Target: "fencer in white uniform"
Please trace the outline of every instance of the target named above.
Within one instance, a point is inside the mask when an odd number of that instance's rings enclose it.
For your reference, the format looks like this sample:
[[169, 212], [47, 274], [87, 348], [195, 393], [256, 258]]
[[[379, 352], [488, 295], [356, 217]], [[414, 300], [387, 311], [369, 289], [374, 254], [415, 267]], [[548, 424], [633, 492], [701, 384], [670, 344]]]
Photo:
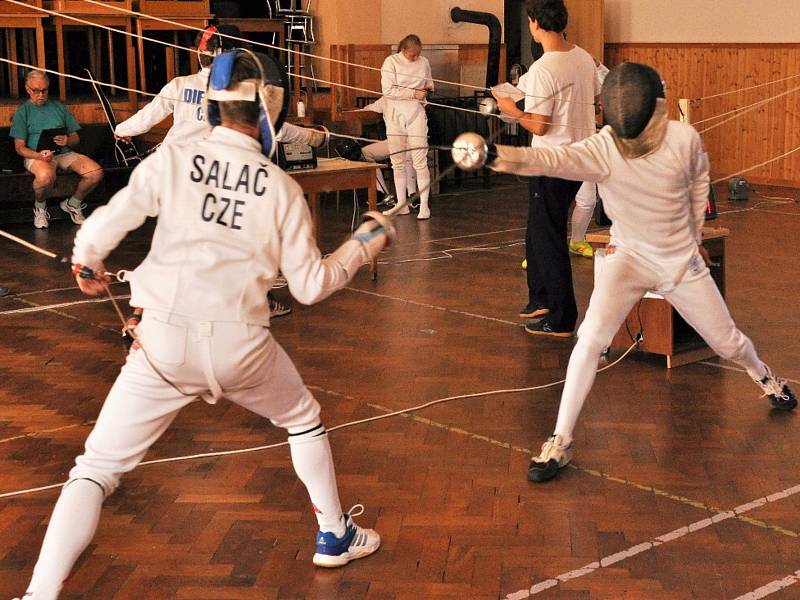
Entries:
[[[361, 149], [363, 157], [370, 162], [378, 162], [390, 157], [389, 139], [386, 139], [366, 145]], [[416, 173], [414, 169], [411, 153], [404, 152], [400, 155], [405, 159], [404, 168], [404, 172], [406, 175], [406, 191], [408, 197], [417, 192]], [[377, 100], [365, 106], [362, 110], [374, 112], [383, 115], [386, 107], [386, 99], [382, 97]], [[378, 189], [387, 194], [389, 193], [381, 170], [376, 170], [376, 174]]]
[[[404, 149], [409, 151], [417, 178], [417, 185], [420, 192], [420, 206], [418, 218], [422, 220], [430, 218], [429, 199], [430, 175], [427, 164], [428, 136], [428, 127], [424, 104], [427, 94], [434, 89], [430, 65], [427, 59], [421, 55], [422, 46], [419, 38], [412, 34], [400, 41], [398, 53], [387, 56], [382, 66], [381, 81], [382, 93], [386, 103], [383, 113], [387, 131], [387, 138], [390, 152], [398, 204], [406, 203], [408, 192]], [[396, 214], [406, 214], [410, 211], [406, 207]]]
[[[214, 56], [236, 47], [238, 42], [235, 38], [241, 38], [242, 34], [237, 26], [225, 24], [216, 26], [210, 26], [198, 34], [195, 45], [201, 70], [195, 74], [176, 77], [165, 85], [154, 99], [131, 117], [117, 125], [114, 132], [116, 137], [127, 140], [146, 133], [169, 116], [173, 116], [173, 123], [160, 145], [198, 141], [207, 137], [211, 129], [203, 114], [203, 101]], [[320, 131], [284, 123], [276, 137], [276, 141], [286, 143], [302, 143], [317, 147], [322, 146], [328, 138]]]
[[[589, 182], [584, 182], [579, 189], [575, 198], [575, 204], [571, 218], [570, 240], [568, 245], [571, 253], [589, 258], [593, 257], [593, 250], [585, 239], [586, 233], [594, 211], [597, 198], [596, 184]], [[595, 59], [596, 71], [596, 88], [600, 89], [609, 71], [607, 67]]]
[[[303, 383], [291, 360], [270, 333], [266, 296], [280, 268], [294, 297], [305, 303], [318, 302], [349, 282], [359, 267], [379, 253], [392, 233], [391, 223], [378, 213], [326, 259], [315, 245], [309, 211], [299, 185], [267, 159], [273, 144], [271, 137], [288, 105], [274, 99], [286, 96], [282, 67], [268, 56], [239, 50], [216, 57], [207, 94], [211, 124], [219, 123], [205, 141], [167, 145], [134, 169], [128, 185], [88, 218], [76, 236], [72, 261], [103, 273], [103, 261], [129, 231], [136, 229], [149, 217], [157, 217], [151, 248], [143, 262], [130, 275], [132, 302], [146, 310], [137, 330], [141, 348], [130, 353], [105, 403], [55, 507], [25, 599], [32, 600], [56, 599], [76, 559], [90, 542], [97, 526], [103, 499], [115, 490], [121, 476], [136, 466], [182, 408], [201, 398], [212, 403], [223, 397], [261, 415], [288, 432], [292, 463], [309, 494], [319, 526], [314, 564], [331, 568], [376, 551], [381, 540], [376, 532], [358, 527], [341, 509], [329, 442], [320, 418], [320, 406]], [[104, 289], [100, 281], [77, 278], [85, 293], [96, 294]], [[266, 109], [258, 97], [269, 98]]]
[[583, 404], [593, 384], [599, 359], [635, 303], [649, 290], [661, 294], [722, 358], [738, 363], [762, 389], [775, 409], [792, 410], [798, 403], [785, 380], [773, 374], [758, 356], [751, 341], [736, 326], [709, 271], [701, 237], [709, 189], [709, 162], [698, 133], [692, 126], [667, 119], [660, 76], [650, 67], [626, 62], [609, 72], [601, 93], [607, 125], [598, 134], [570, 145], [551, 148], [490, 147], [488, 166], [494, 170], [528, 176], [545, 175], [596, 183], [604, 200], [604, 208], [613, 222], [608, 255], [595, 283], [586, 316], [578, 331], [578, 340], [570, 358], [555, 431], [529, 465], [528, 479], [537, 482], [550, 479], [571, 460], [573, 431]]

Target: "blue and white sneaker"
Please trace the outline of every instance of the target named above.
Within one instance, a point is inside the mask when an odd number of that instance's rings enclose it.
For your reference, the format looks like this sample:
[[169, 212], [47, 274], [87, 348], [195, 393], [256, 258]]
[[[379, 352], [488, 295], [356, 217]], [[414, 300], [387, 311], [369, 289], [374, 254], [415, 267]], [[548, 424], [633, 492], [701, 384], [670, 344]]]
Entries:
[[364, 508], [362, 504], [357, 504], [344, 514], [345, 524], [345, 534], [340, 539], [331, 532], [318, 532], [316, 539], [316, 552], [313, 557], [313, 563], [318, 567], [334, 568], [343, 566], [354, 560], [365, 557], [375, 552], [380, 547], [380, 536], [375, 530], [358, 527], [351, 517], [363, 514]]

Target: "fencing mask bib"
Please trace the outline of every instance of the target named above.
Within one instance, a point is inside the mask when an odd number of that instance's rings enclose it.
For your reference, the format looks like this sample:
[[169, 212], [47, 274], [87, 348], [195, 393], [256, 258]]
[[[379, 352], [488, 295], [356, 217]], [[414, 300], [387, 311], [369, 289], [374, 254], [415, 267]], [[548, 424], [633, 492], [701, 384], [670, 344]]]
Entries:
[[604, 121], [611, 127], [615, 142], [622, 155], [630, 159], [646, 156], [660, 147], [666, 133], [667, 119], [664, 89], [663, 83], [658, 73], [648, 65], [626, 62], [616, 67], [609, 72], [602, 86], [601, 97]]
[[[240, 48], [219, 55], [213, 61], [204, 100], [205, 105], [204, 112], [209, 123], [213, 127], [221, 124], [218, 102], [235, 101], [257, 102], [259, 106], [259, 117], [258, 124], [261, 134], [262, 152], [268, 157], [272, 158], [277, 144], [275, 140], [276, 134], [284, 123], [289, 103], [289, 84], [287, 72], [272, 56]], [[237, 82], [231, 82], [236, 61], [248, 58], [255, 64], [257, 76]]]

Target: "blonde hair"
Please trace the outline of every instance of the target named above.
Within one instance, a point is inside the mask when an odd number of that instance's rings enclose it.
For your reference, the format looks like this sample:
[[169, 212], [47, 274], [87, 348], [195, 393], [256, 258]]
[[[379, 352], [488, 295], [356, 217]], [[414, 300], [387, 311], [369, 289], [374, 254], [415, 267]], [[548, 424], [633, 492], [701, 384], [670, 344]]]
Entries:
[[400, 41], [398, 45], [398, 53], [409, 48], [414, 46], [422, 48], [422, 43], [420, 39], [417, 35], [413, 34], [409, 34]]

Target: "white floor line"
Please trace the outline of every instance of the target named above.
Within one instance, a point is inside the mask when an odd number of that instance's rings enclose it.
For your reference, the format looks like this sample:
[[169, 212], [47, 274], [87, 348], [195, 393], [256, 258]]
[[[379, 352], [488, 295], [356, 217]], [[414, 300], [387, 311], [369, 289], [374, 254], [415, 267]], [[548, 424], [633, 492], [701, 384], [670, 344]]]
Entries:
[[[112, 301], [108, 296], [103, 298], [97, 298], [47, 305], [35, 305], [25, 308], [0, 311], [0, 315], [17, 314], [21, 314], [45, 311], [78, 305], [102, 303]], [[112, 298], [116, 300], [125, 299], [130, 299], [130, 295], [119, 295]], [[23, 301], [27, 303], [34, 304], [27, 301]]]
[[753, 591], [738, 597], [734, 600], [757, 600], [782, 590], [800, 581], [800, 569], [792, 574], [782, 579], [773, 581], [765, 585], [760, 587]]
[[600, 569], [608, 567], [623, 560], [653, 549], [659, 546], [679, 539], [689, 534], [771, 503], [787, 498], [800, 492], [800, 484], [738, 506], [728, 511], [721, 511], [710, 517], [705, 518], [624, 550], [602, 558], [577, 569], [566, 572], [549, 579], [536, 583], [529, 588], [506, 595], [506, 600], [521, 600], [540, 593], [567, 581], [588, 575]]
[[484, 232], [439, 238], [428, 240], [416, 240], [412, 242], [396, 244], [394, 247], [401, 247], [403, 246], [423, 244], [438, 242], [453, 240], [463, 239], [508, 233], [523, 231], [525, 231], [525, 227], [518, 227], [509, 229], [486, 232]]
[[391, 300], [425, 308], [429, 308], [437, 311], [453, 313], [489, 321], [501, 323], [518, 327], [523, 327], [524, 323], [515, 322], [455, 309], [451, 309], [426, 303], [418, 302], [402, 298], [347, 286], [344, 289], [354, 292]]

